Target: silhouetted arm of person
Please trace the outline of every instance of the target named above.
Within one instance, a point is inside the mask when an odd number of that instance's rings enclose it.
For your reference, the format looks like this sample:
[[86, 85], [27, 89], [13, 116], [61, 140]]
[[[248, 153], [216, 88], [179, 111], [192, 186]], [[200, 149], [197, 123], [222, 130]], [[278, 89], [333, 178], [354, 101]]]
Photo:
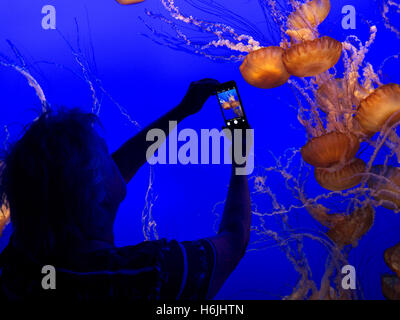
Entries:
[[120, 171], [126, 183], [128, 183], [136, 173], [147, 161], [146, 155], [147, 149], [155, 142], [146, 140], [147, 133], [152, 129], [161, 129], [165, 134], [165, 138], [169, 133], [169, 127], [170, 121], [175, 121], [178, 123], [188, 116], [196, 113], [201, 110], [202, 107], [209, 97], [214, 94], [216, 89], [219, 84], [218, 80], [208, 79], [204, 79], [196, 82], [192, 82], [185, 96], [179, 105], [151, 124], [137, 134], [126, 142], [116, 151], [112, 155], [112, 156]]
[[229, 276], [237, 266], [244, 255], [250, 238], [251, 214], [251, 205], [247, 175], [237, 175], [236, 170], [238, 166], [233, 159], [231, 178], [222, 219], [219, 228], [218, 234], [214, 237], [208, 238], [214, 245], [216, 252], [216, 263], [213, 277], [211, 280], [208, 298], [213, 298], [220, 289]]

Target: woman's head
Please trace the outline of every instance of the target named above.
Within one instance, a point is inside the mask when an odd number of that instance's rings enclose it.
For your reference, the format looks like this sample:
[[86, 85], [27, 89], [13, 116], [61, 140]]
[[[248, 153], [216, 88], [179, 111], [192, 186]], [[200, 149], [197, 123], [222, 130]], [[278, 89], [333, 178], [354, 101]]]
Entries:
[[9, 205], [17, 242], [30, 249], [46, 255], [54, 249], [77, 245], [84, 240], [105, 240], [112, 241], [112, 229], [116, 211], [126, 192], [126, 186], [118, 170], [109, 153], [106, 144], [94, 128], [98, 120], [96, 116], [75, 109], [71, 110], [50, 111], [43, 114], [28, 127], [21, 138], [14, 144], [3, 161], [5, 165], [1, 175], [2, 199]]

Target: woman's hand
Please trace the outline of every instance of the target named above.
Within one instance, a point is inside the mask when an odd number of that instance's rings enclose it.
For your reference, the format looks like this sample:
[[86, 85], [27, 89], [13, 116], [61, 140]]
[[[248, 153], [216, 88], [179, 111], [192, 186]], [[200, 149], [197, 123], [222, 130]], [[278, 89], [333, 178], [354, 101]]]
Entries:
[[[147, 149], [155, 142], [147, 139], [148, 132], [153, 129], [157, 129], [169, 134], [171, 127], [171, 121], [178, 123], [186, 117], [199, 111], [210, 95], [214, 94], [219, 83], [218, 81], [211, 79], [204, 79], [191, 84], [188, 91], [180, 104], [158, 119], [127, 141], [116, 151], [112, 155], [112, 156], [120, 171], [126, 183], [128, 183], [136, 173], [142, 165], [144, 165], [148, 159]], [[163, 142], [166, 138], [166, 135], [163, 139]]]
[[212, 79], [203, 79], [203, 80], [192, 82], [188, 90], [181, 103], [179, 104], [178, 109], [184, 118], [185, 117], [196, 113], [200, 111], [204, 104], [210, 96], [216, 93], [217, 88], [220, 83], [216, 80]]

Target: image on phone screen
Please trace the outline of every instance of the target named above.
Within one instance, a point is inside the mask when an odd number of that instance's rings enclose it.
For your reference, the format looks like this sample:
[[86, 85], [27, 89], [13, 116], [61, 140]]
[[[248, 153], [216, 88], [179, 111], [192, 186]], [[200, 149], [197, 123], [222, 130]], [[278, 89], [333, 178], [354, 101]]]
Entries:
[[244, 116], [243, 108], [237, 92], [235, 87], [231, 89], [226, 89], [222, 91], [217, 91], [217, 95], [223, 114], [225, 120], [227, 124], [235, 120], [241, 121]]

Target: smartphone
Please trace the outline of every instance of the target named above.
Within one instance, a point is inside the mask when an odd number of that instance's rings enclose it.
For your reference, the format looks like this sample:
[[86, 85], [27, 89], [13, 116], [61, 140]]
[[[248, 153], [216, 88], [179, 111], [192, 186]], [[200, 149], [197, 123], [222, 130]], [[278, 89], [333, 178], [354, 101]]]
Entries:
[[247, 124], [247, 119], [244, 112], [242, 101], [241, 101], [235, 81], [229, 81], [218, 86], [216, 93], [227, 128], [228, 127], [240, 127]]

